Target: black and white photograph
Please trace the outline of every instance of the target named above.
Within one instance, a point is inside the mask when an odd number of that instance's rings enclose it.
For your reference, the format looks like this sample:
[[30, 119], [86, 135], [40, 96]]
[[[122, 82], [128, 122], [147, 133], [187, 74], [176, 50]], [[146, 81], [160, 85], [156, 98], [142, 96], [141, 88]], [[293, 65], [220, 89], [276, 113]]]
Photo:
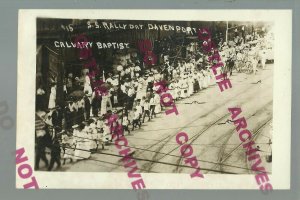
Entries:
[[[155, 18], [143, 17], [140, 11], [140, 17], [125, 18], [116, 16], [95, 17], [96, 10], [92, 17], [76, 15], [77, 10], [70, 15], [37, 16], [33, 26], [35, 57], [30, 53], [30, 61], [34, 63], [26, 73], [31, 73], [30, 88], [36, 88], [28, 94], [20, 88], [23, 95], [33, 95], [19, 107], [30, 105], [30, 110], [34, 107], [34, 120], [28, 118], [28, 126], [33, 127], [34, 131], [26, 132], [26, 138], [31, 141], [28, 145], [35, 173], [64, 177], [74, 176], [87, 172], [91, 178], [93, 173], [115, 173], [115, 182], [118, 174], [123, 173], [122, 181], [132, 182], [132, 176], [144, 178], [144, 189], [152, 182], [160, 183], [147, 175], [164, 175], [164, 187], [172, 189], [168, 186], [168, 176], [179, 175], [192, 184], [199, 182], [204, 185], [211, 175], [218, 175], [226, 177], [223, 181], [230, 184], [230, 176], [249, 175], [253, 183], [249, 187], [263, 190], [255, 179], [255, 175], [261, 173], [266, 176], [265, 189], [270, 190], [275, 166], [274, 158], [281, 147], [272, 145], [278, 140], [274, 129], [280, 125], [273, 120], [281, 113], [274, 110], [283, 106], [280, 99], [274, 103], [275, 91], [275, 83], [281, 75], [285, 82], [289, 75], [283, 75], [291, 70], [290, 62], [276, 56], [276, 48], [280, 49], [276, 42], [282, 39], [278, 35], [276, 21], [266, 17], [240, 19], [232, 17], [213, 20], [209, 18], [182, 19], [178, 17]], [[242, 178], [231, 186], [220, 184], [220, 188], [234, 188], [241, 183], [241, 188], [248, 188]], [[215, 182], [210, 182], [208, 188], [219, 188]], [[189, 188], [185, 183], [176, 187]], [[65, 186], [55, 186], [55, 180], [51, 187], [57, 188]], [[20, 80], [25, 84], [29, 77]], [[280, 133], [290, 137], [290, 132]], [[275, 68], [280, 68], [282, 74], [278, 73]], [[123, 182], [121, 188], [128, 187]], [[111, 183], [108, 187], [117, 187]]]
[[[40, 170], [57, 171], [123, 171], [119, 155], [114, 155], [114, 148], [111, 141], [112, 133], [107, 122], [107, 115], [115, 113], [119, 116], [117, 123], [121, 125], [133, 151], [133, 155], [139, 162], [140, 166], [139, 170], [143, 172], [187, 173], [190, 169], [185, 167], [179, 151], [179, 146], [174, 139], [179, 130], [183, 129], [191, 135], [193, 148], [205, 173], [247, 174], [252, 172], [244, 157], [244, 149], [239, 147], [240, 143], [231, 139], [235, 130], [223, 107], [229, 101], [237, 100], [238, 104], [243, 106], [252, 131], [256, 134], [256, 148], [264, 158], [263, 161], [271, 173], [272, 159], [272, 84], [274, 56], [274, 43], [273, 24], [266, 22], [248, 22], [220, 21], [212, 22], [190, 21], [157, 21], [50, 19], [37, 18], [36, 111], [36, 146], [35, 169]], [[202, 49], [203, 40], [198, 39], [198, 29], [204, 27], [211, 30], [211, 36], [218, 50], [224, 65], [221, 69], [234, 84], [237, 89], [225, 98], [221, 99], [214, 75], [210, 69], [209, 54]], [[163, 113], [167, 108], [162, 105], [160, 96], [156, 91], [155, 82], [165, 81], [179, 113], [176, 121]], [[90, 50], [88, 55], [80, 54], [84, 48]], [[78, 37], [88, 39], [75, 41]]]

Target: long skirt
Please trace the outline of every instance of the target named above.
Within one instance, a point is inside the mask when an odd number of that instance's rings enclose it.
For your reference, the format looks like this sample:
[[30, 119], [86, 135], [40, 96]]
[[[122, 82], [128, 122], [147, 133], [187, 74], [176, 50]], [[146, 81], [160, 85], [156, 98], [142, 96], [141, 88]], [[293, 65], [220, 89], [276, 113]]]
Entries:
[[203, 88], [207, 88], [208, 86], [207, 77], [205, 76], [202, 82], [202, 84]]
[[142, 89], [137, 90], [136, 97], [136, 99], [142, 99], [143, 96], [146, 96], [146, 88], [144, 87], [140, 88]]
[[101, 107], [100, 114], [102, 115], [106, 114], [107, 110], [107, 103], [109, 98], [110, 100], [110, 98], [105, 96], [105, 97], [102, 98], [101, 103]]
[[48, 105], [48, 109], [51, 109], [55, 107], [56, 106], [55, 101], [55, 97], [52, 97], [52, 95], [50, 95], [49, 104]]
[[96, 139], [92, 140], [91, 138], [88, 143], [89, 146], [89, 150], [96, 149], [97, 145], [97, 143]]
[[109, 133], [103, 133], [102, 140], [103, 142], [107, 142], [111, 140], [112, 139], [112, 135]]
[[81, 142], [77, 142], [76, 147], [74, 154], [75, 159], [79, 160], [82, 159], [86, 159], [90, 157], [91, 156], [91, 152], [90, 151], [88, 142], [84, 141], [79, 141]]
[[179, 97], [183, 98], [186, 98], [188, 95], [188, 88], [184, 88], [186, 89], [181, 89], [181, 96]]
[[202, 90], [203, 88], [203, 83], [202, 79], [198, 79], [199, 89]]
[[176, 89], [170, 89], [170, 93], [172, 96], [175, 101], [178, 97], [178, 90]]
[[155, 107], [154, 112], [157, 114], [161, 112], [161, 107], [160, 103], [156, 104]]
[[[68, 145], [64, 148], [64, 153], [63, 158], [68, 159], [66, 158], [70, 158], [73, 159], [74, 157], [74, 149], [72, 148]], [[75, 159], [77, 159], [76, 156]]]
[[193, 83], [189, 83], [188, 86], [188, 96], [192, 95], [194, 92], [194, 84]]

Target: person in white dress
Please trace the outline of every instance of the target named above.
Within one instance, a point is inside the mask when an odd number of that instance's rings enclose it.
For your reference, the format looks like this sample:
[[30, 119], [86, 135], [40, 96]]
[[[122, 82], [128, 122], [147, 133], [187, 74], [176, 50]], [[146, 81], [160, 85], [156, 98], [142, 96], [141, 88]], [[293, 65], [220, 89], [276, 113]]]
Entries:
[[243, 54], [241, 49], [239, 49], [236, 57], [237, 58], [236, 61], [237, 71], [240, 72], [241, 72], [242, 69], [244, 64], [243, 61], [244, 59]]
[[128, 131], [129, 136], [130, 135], [130, 131], [128, 125], [129, 127], [130, 122], [127, 115], [124, 114], [122, 120], [122, 125], [124, 132], [127, 131]]
[[203, 88], [203, 76], [202, 72], [198, 71], [197, 74], [197, 78], [200, 90], [204, 89]]
[[192, 74], [190, 74], [188, 78], [188, 97], [191, 96], [194, 92], [194, 80]]
[[181, 65], [179, 69], [180, 71], [180, 76], [182, 76], [185, 72], [186, 68], [185, 63], [184, 61], [184, 64]]
[[209, 67], [206, 69], [207, 83], [207, 85], [210, 86], [212, 82], [211, 79], [211, 73]]
[[107, 95], [102, 95], [101, 106], [101, 108], [100, 115], [104, 115], [107, 111], [108, 110], [112, 110], [112, 105], [111, 100], [110, 96], [111, 97], [110, 91], [109, 90]]
[[84, 93], [88, 94], [86, 95], [91, 95], [93, 91], [92, 90], [90, 79], [90, 78], [86, 72], [84, 82]]
[[170, 91], [170, 93], [172, 96], [175, 101], [178, 97], [178, 92], [177, 85], [175, 81], [172, 81], [168, 87]]
[[258, 60], [258, 52], [256, 47], [252, 47], [250, 51], [248, 53], [248, 57], [252, 65], [252, 72], [255, 76], [257, 70]]
[[261, 63], [262, 67], [262, 69], [265, 69], [266, 59], [266, 51], [263, 49], [261, 49], [259, 53]]
[[131, 65], [129, 69], [130, 69], [130, 75], [131, 79], [133, 79], [135, 75], [135, 66], [133, 65]]
[[174, 79], [179, 78], [177, 76], [177, 72], [178, 72], [176, 68], [175, 67], [172, 71], [172, 78]]
[[142, 116], [144, 113], [144, 105], [146, 98], [147, 97], [143, 96], [142, 97], [140, 101], [140, 104], [142, 108]]
[[135, 127], [136, 129], [138, 125], [140, 129], [141, 126], [140, 113], [140, 111], [138, 111], [135, 107], [133, 110], [133, 117], [132, 126], [132, 130], [133, 132]]
[[103, 129], [102, 141], [106, 144], [112, 139], [110, 127], [110, 123], [109, 125], [107, 118], [104, 122]]
[[182, 79], [180, 79], [179, 83], [180, 91], [181, 89], [180, 96], [182, 98], [186, 98], [188, 94], [188, 88], [187, 77], [184, 75]]
[[87, 129], [86, 127], [83, 132], [82, 130], [80, 136], [83, 140], [79, 143], [79, 149], [82, 149], [81, 153], [80, 151], [81, 157], [83, 157], [85, 159], [89, 158], [91, 156], [90, 147], [90, 141], [91, 143], [90, 136], [89, 132], [90, 130], [88, 126], [87, 125]]
[[188, 61], [188, 63], [186, 63], [185, 67], [186, 65], [186, 72], [189, 73], [191, 72], [191, 65]]
[[141, 69], [137, 64], [134, 69], [135, 73], [139, 73], [141, 70]]
[[79, 139], [80, 133], [80, 127], [78, 125], [74, 125], [73, 127], [72, 125], [73, 131], [73, 146], [75, 150], [74, 153], [74, 159], [75, 161], [78, 160], [84, 159], [80, 157], [80, 153], [78, 149], [76, 148], [78, 148], [78, 144], [81, 139], [80, 137]]
[[136, 97], [137, 101], [138, 99], [142, 99], [143, 96], [146, 96], [146, 92], [147, 86], [146, 80], [143, 79], [145, 78], [140, 77], [138, 80], [138, 84], [137, 88]]
[[175, 78], [174, 86], [176, 93], [176, 98], [177, 96], [176, 100], [178, 100], [181, 96], [180, 80], [180, 78], [176, 79]]
[[154, 101], [154, 94], [152, 94], [150, 98], [149, 104], [150, 106], [150, 110], [151, 118], [153, 118], [153, 116], [156, 117], [156, 113], [153, 111], [155, 111], [155, 107], [156, 103]]
[[96, 151], [97, 151], [100, 144], [102, 145], [102, 149], [104, 149], [104, 143], [102, 139], [103, 139], [103, 133], [104, 123], [102, 115], [97, 121], [96, 124], [96, 128], [97, 132], [96, 139], [97, 144]]
[[51, 87], [51, 91], [49, 99], [48, 109], [52, 109], [55, 108], [56, 104], [56, 85], [54, 85]]
[[94, 121], [92, 121], [89, 126], [89, 137], [88, 137], [90, 140], [90, 147], [89, 149], [94, 151], [97, 147], [97, 134], [96, 123], [95, 125]]
[[195, 59], [191, 59], [190, 63], [191, 67], [191, 72], [194, 72], [196, 67], [196, 63]]
[[161, 112], [161, 109], [160, 98], [159, 94], [155, 93], [154, 95], [154, 99], [155, 109], [154, 110], [155, 114], [157, 114]]
[[83, 128], [81, 124], [80, 127], [78, 131], [74, 132], [73, 131], [73, 135], [75, 140], [75, 147], [74, 156], [76, 160], [80, 160], [89, 158], [91, 154], [91, 153], [89, 150], [88, 141], [89, 143], [87, 132], [86, 133], [87, 129], [86, 127]]
[[201, 70], [201, 71], [203, 75], [203, 79], [202, 84], [204, 89], [208, 87], [207, 76], [207, 71], [205, 70]]

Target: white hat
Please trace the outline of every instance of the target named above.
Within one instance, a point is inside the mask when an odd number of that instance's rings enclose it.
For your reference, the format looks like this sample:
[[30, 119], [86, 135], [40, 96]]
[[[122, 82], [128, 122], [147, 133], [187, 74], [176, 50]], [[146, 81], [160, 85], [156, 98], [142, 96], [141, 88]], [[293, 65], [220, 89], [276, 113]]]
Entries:
[[72, 128], [74, 129], [79, 127], [79, 125], [77, 124], [75, 125], [73, 125]]

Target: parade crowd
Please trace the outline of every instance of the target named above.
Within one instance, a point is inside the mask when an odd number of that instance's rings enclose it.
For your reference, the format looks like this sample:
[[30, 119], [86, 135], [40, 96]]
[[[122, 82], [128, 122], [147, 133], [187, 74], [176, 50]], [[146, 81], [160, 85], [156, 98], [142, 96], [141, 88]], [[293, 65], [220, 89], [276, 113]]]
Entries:
[[[148, 123], [165, 109], [161, 106], [160, 97], [156, 92], [155, 83], [164, 80], [167, 84], [170, 92], [175, 102], [188, 98], [216, 83], [210, 70], [211, 64], [207, 55], [203, 54], [200, 48], [188, 48], [187, 57], [169, 57], [166, 52], [161, 64], [150, 66], [144, 65], [142, 60], [128, 56], [125, 62], [119, 63], [115, 71], [108, 72], [102, 79], [108, 92], [102, 93], [94, 89], [87, 69], [82, 69], [82, 77], [74, 77], [70, 72], [65, 78], [63, 87], [65, 102], [64, 106], [57, 105], [56, 100], [57, 83], [54, 81], [51, 86], [49, 98], [45, 100], [45, 90], [41, 87], [37, 89], [36, 106], [36, 152], [35, 169], [39, 169], [39, 164], [42, 158], [47, 168], [50, 172], [56, 163], [59, 170], [62, 159], [64, 165], [66, 161], [73, 162], [90, 158], [92, 153], [96, 153], [112, 141], [111, 129], [107, 120], [114, 113], [119, 115], [118, 123], [122, 125], [124, 134], [131, 134], [134, 130], [142, 127], [144, 123]], [[238, 73], [247, 73], [255, 75], [259, 66], [264, 70], [267, 57], [267, 49], [270, 38], [250, 35], [244, 38], [239, 36], [228, 42], [219, 42], [219, 51], [224, 65], [223, 69], [230, 76], [234, 71]], [[49, 163], [46, 154], [49, 153], [51, 158]]]

